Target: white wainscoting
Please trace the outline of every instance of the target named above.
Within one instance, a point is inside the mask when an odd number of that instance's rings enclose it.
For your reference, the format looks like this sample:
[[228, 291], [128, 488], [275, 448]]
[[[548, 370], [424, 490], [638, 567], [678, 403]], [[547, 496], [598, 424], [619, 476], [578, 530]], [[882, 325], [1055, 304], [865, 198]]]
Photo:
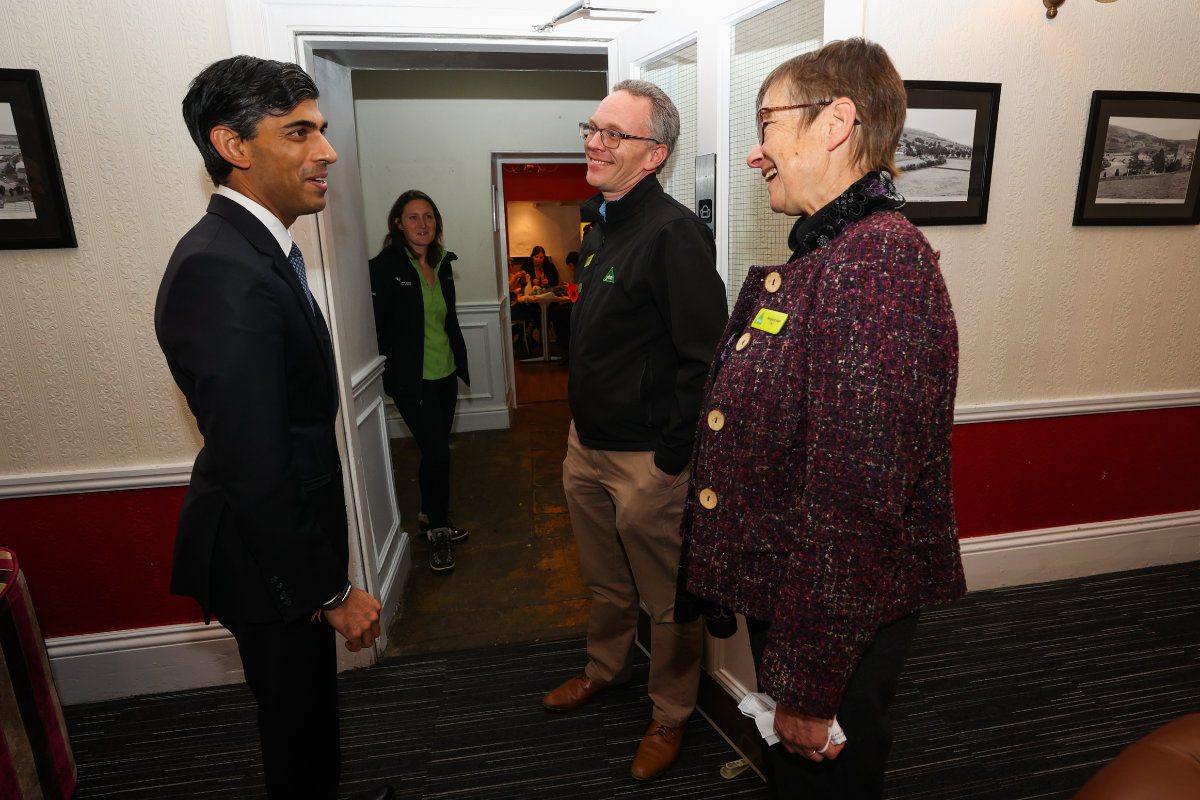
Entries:
[[377, 651], [387, 647], [386, 623], [395, 613], [402, 595], [411, 560], [411, 538], [403, 526], [396, 497], [390, 451], [386, 398], [382, 386], [383, 359], [376, 368], [361, 376], [355, 375], [353, 389], [357, 438], [355, 454], [357, 487], [355, 492], [360, 499], [360, 528], [363, 533], [363, 567], [376, 571], [371, 586], [381, 603], [385, 632]]
[[975, 405], [956, 405], [953, 421], [958, 424], [1111, 413], [1144, 410], [1200, 406], [1200, 391], [1183, 391], [1179, 392], [1155, 392], [1121, 395], [1096, 396], [1023, 401], [1011, 403], [991, 403]]
[[[505, 346], [508, 325], [501, 334], [501, 308], [498, 302], [486, 303], [461, 303], [457, 305], [457, 311], [466, 346], [471, 385], [459, 384], [460, 391], [453, 429], [457, 433], [480, 430], [507, 429], [510, 425], [504, 364], [506, 356]], [[387, 420], [390, 435], [396, 439], [410, 435], [398, 412], [389, 400]]]

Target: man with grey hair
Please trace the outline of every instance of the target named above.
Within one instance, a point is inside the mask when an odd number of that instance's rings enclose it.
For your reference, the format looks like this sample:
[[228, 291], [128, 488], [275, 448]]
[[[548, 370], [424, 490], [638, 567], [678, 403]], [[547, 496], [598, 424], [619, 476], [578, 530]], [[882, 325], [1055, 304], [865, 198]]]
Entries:
[[653, 716], [630, 769], [633, 778], [646, 781], [664, 773], [676, 759], [697, 694], [703, 633], [698, 623], [675, 624], [673, 611], [680, 546], [679, 528], [688, 484], [690, 460], [704, 382], [727, 316], [725, 287], [715, 268], [715, 245], [709, 229], [691, 211], [665, 193], [657, 178], [680, 131], [678, 109], [658, 86], [642, 81], [619, 82], [580, 129], [587, 158], [587, 181], [600, 192], [583, 206], [584, 219], [596, 223], [583, 241], [576, 274], [581, 293], [573, 311], [568, 393], [573, 417], [562, 477], [583, 577], [591, 592], [586, 669], [543, 697], [548, 711], [574, 711], [603, 689], [629, 680], [640, 601], [650, 613], [651, 653], [648, 692], [653, 704]]

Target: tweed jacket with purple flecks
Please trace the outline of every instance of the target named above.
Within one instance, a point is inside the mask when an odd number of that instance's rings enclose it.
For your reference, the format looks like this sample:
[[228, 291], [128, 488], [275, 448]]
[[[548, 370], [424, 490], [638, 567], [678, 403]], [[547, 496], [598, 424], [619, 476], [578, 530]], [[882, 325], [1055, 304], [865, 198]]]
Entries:
[[[682, 528], [689, 591], [771, 624], [758, 689], [806, 715], [834, 717], [852, 673], [879, 626], [920, 608], [956, 599], [965, 592], [951, 492], [951, 437], [958, 357], [956, 324], [937, 258], [923, 235], [899, 213], [881, 210], [853, 223], [831, 241], [784, 266], [752, 268], [744, 283], [709, 375], [695, 449], [693, 473]], [[788, 314], [781, 330], [773, 335], [750, 326], [762, 308]], [[715, 507], [700, 502], [705, 488], [715, 493]], [[766, 289], [772, 272], [781, 278], [777, 292]]]

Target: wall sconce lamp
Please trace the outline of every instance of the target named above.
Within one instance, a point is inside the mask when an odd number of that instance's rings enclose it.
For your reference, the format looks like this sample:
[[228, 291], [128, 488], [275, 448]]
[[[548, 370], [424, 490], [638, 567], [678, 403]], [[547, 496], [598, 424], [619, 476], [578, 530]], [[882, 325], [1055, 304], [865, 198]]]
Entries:
[[[1054, 19], [1057, 15], [1059, 7], [1066, 1], [1064, 0], [1043, 0], [1043, 3], [1046, 9], [1046, 19]], [[1116, 2], [1114, 0], [1097, 0], [1097, 2], [1106, 3]]]

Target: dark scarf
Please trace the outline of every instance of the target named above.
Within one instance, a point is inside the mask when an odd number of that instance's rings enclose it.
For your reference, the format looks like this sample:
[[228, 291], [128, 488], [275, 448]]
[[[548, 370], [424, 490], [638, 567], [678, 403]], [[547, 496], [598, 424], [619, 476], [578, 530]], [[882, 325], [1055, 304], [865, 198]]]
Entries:
[[905, 198], [898, 193], [889, 173], [885, 171], [873, 171], [866, 174], [850, 186], [839, 196], [810, 216], [798, 219], [790, 232], [788, 244], [792, 249], [791, 262], [827, 244], [853, 223], [877, 211], [900, 209], [905, 203]]

